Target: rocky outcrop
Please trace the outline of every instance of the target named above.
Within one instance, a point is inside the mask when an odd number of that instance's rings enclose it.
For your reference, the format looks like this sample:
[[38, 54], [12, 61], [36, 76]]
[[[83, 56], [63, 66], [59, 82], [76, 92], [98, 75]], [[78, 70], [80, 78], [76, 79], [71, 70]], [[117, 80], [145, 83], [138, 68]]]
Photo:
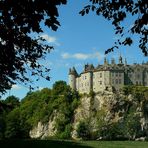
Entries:
[[144, 115], [143, 110], [143, 104], [142, 97], [140, 102], [132, 95], [125, 95], [121, 92], [114, 92], [114, 93], [111, 91], [105, 91], [103, 92], [98, 93], [93, 97], [83, 97], [81, 100], [81, 105], [75, 110], [74, 119], [73, 125], [72, 138], [77, 139], [77, 130], [78, 124], [82, 121], [90, 120], [89, 121], [89, 127], [90, 132], [92, 132], [97, 131], [98, 125], [98, 118], [97, 113], [98, 113], [103, 110], [104, 111], [104, 115], [103, 119], [106, 123], [110, 124], [123, 122], [125, 119], [128, 113], [130, 108], [135, 108], [135, 113], [134, 111], [133, 116], [137, 116], [141, 125], [141, 131], [148, 131], [145, 129], [148, 129], [148, 119], [146, 115]]
[[[128, 112], [130, 107], [133, 106], [136, 108], [135, 111], [133, 115], [138, 115], [140, 123], [141, 123], [141, 130], [144, 130], [148, 129], [148, 120], [146, 116], [144, 115], [143, 108], [144, 102], [135, 99], [133, 95], [125, 95], [120, 92], [106, 91], [95, 94], [93, 97], [85, 95], [81, 97], [80, 104], [76, 110], [74, 112], [73, 119], [71, 124], [72, 124], [73, 129], [71, 133], [72, 138], [77, 139], [78, 136], [77, 131], [77, 127], [80, 122], [83, 121], [89, 120], [89, 125], [90, 129], [92, 132], [97, 131], [98, 125], [98, 114], [101, 110], [105, 113], [104, 114], [103, 120], [108, 123], [116, 123], [124, 120], [126, 115]], [[40, 138], [42, 139], [46, 137], [50, 137], [55, 135], [56, 131], [55, 126], [56, 120], [59, 115], [58, 111], [55, 111], [50, 117], [48, 123], [44, 124], [40, 122], [39, 122], [37, 126], [33, 128], [30, 132], [30, 137], [35, 138]]]
[[47, 137], [51, 137], [55, 135], [56, 131], [55, 127], [56, 121], [57, 116], [58, 118], [58, 112], [56, 111], [54, 111], [52, 115], [50, 117], [48, 122], [46, 123], [38, 122], [38, 125], [33, 128], [30, 132], [29, 134], [31, 138], [38, 138], [43, 139]]

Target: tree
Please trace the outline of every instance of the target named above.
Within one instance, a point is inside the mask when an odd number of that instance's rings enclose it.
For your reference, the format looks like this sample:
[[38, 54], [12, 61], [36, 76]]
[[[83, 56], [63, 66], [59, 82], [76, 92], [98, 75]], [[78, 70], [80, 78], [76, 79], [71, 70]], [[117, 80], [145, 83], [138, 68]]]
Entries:
[[4, 138], [5, 127], [6, 125], [5, 120], [5, 116], [2, 114], [0, 114], [1, 115], [0, 118], [0, 140]]
[[20, 119], [20, 114], [18, 109], [16, 109], [12, 111], [7, 115], [6, 120], [6, 125], [5, 134], [5, 138], [13, 138], [11, 139], [16, 138], [21, 138], [22, 132], [21, 134]]
[[[131, 34], [135, 35], [138, 34], [139, 36], [139, 49], [140, 47], [142, 51], [145, 56], [148, 56], [148, 47], [147, 49], [148, 35], [148, 11], [147, 9], [148, 5], [147, 0], [136, 0], [138, 1], [132, 0], [90, 0], [90, 2], [91, 4], [84, 7], [84, 8], [80, 13], [82, 16], [89, 13], [90, 10], [96, 12], [96, 15], [100, 16], [100, 15], [104, 17], [106, 19], [112, 22], [112, 24], [115, 28], [115, 34], [121, 35], [120, 36], [121, 38], [114, 42], [114, 43], [113, 47], [110, 48], [105, 51], [105, 55], [106, 54], [110, 52], [115, 50], [113, 49], [119, 48], [120, 45], [131, 45], [133, 42], [133, 38], [132, 40]], [[128, 16], [132, 15], [134, 19], [135, 18], [133, 23], [131, 27], [127, 31], [123, 24], [122, 23]], [[127, 34], [128, 32], [128, 36]]]
[[8, 104], [6, 105], [11, 105], [13, 109], [14, 107], [15, 109], [18, 105], [19, 106], [20, 103], [18, 98], [12, 95], [12, 96], [7, 97], [4, 101], [4, 103]]
[[13, 84], [16, 84], [16, 82], [27, 84], [33, 82], [29, 76], [36, 76], [38, 81], [38, 76], [46, 78], [47, 80], [51, 80], [47, 73], [51, 70], [38, 63], [39, 58], [44, 58], [45, 54], [50, 51], [54, 47], [44, 44], [45, 40], [41, 37], [34, 38], [31, 34], [32, 32], [39, 33], [44, 32], [40, 25], [41, 22], [44, 22], [44, 24], [53, 30], [56, 31], [60, 24], [57, 18], [59, 16], [57, 6], [62, 4], [66, 4], [68, 0], [29, 0], [25, 1], [19, 0], [2, 0], [0, 3], [0, 51], [0, 92], [3, 93], [7, 90], [11, 88]]
[[[64, 95], [65, 94], [65, 95], [69, 93], [71, 93], [70, 88], [66, 83], [65, 81], [58, 81], [53, 84], [53, 93], [54, 95]], [[65, 93], [67, 93], [65, 94]]]

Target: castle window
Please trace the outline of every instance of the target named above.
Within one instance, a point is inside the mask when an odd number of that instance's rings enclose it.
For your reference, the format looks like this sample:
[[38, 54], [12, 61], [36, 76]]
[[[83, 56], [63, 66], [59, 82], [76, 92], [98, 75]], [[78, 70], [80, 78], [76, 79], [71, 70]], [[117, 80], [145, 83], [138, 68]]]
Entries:
[[128, 75], [131, 79], [132, 75], [132, 74], [128, 74]]
[[119, 79], [119, 84], [121, 84], [121, 79]]
[[100, 73], [100, 78], [102, 78], [102, 73]]
[[100, 85], [102, 85], [102, 81], [100, 81]]
[[112, 80], [112, 84], [114, 84], [114, 80]]
[[119, 73], [119, 77], [121, 77], [121, 73]]
[[140, 74], [138, 74], [137, 76], [138, 80], [140, 78]]
[[112, 72], [112, 76], [114, 77], [114, 72]]
[[87, 76], [85, 76], [85, 79], [87, 79]]
[[118, 79], [116, 79], [116, 84], [118, 84]]
[[116, 78], [118, 75], [118, 73], [116, 73]]

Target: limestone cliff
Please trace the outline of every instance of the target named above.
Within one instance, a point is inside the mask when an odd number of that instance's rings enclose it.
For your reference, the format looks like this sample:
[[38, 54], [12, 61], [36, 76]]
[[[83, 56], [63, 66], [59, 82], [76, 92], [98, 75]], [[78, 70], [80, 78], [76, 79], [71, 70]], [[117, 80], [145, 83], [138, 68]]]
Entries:
[[49, 117], [49, 121], [46, 123], [38, 122], [38, 125], [31, 130], [30, 133], [29, 132], [31, 138], [38, 138], [45, 139], [43, 138], [54, 136], [56, 132], [55, 125], [55, 119], [56, 119], [58, 115], [57, 111], [54, 111], [52, 115]]
[[[130, 94], [125, 95], [121, 92], [105, 91], [96, 94], [92, 96], [87, 95], [83, 95], [80, 99], [80, 104], [76, 110], [74, 112], [73, 116], [73, 120], [71, 121], [72, 129], [71, 133], [71, 137], [75, 139], [78, 137], [77, 128], [80, 122], [83, 121], [88, 123], [89, 132], [91, 133], [95, 133], [97, 135], [93, 135], [96, 139], [99, 138], [96, 133], [98, 132], [98, 129], [102, 129], [104, 132], [106, 127], [111, 128], [113, 124], [115, 125], [116, 123], [120, 124], [120, 129], [124, 128], [124, 124], [129, 127], [135, 125], [135, 121], [131, 122], [131, 119], [136, 121], [140, 123], [140, 127], [136, 127], [134, 128], [139, 128], [142, 133], [141, 136], [148, 134], [147, 132], [148, 126], [148, 105], [147, 100], [148, 102], [148, 95], [144, 98], [135, 98], [135, 96]], [[59, 116], [58, 111], [54, 111], [52, 115], [49, 119], [48, 123], [44, 124], [40, 122], [39, 122], [37, 126], [33, 128], [30, 132], [30, 136], [33, 138], [43, 138], [53, 136], [56, 134], [56, 130], [55, 126], [56, 122], [56, 118]], [[127, 132], [127, 136], [131, 139], [137, 138], [136, 137], [137, 132], [137, 131], [133, 134]]]

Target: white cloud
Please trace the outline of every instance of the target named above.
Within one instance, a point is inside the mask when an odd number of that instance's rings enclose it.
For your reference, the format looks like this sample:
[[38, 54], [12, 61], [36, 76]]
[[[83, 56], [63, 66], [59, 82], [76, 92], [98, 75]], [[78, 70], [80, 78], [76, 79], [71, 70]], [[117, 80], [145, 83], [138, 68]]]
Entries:
[[77, 53], [72, 56], [77, 59], [84, 60], [88, 59], [91, 55], [89, 54]]
[[48, 34], [42, 34], [41, 37], [45, 39], [48, 43], [53, 43], [58, 46], [60, 46], [60, 43], [57, 42], [57, 38], [53, 36], [49, 36]]
[[12, 89], [17, 90], [21, 89], [21, 87], [19, 85], [15, 84], [16, 85], [12, 85]]
[[101, 59], [105, 56], [104, 55], [98, 52], [96, 52], [87, 54], [82, 53], [78, 53], [72, 54], [68, 53], [64, 53], [61, 55], [63, 59], [68, 59], [72, 58], [80, 60], [92, 59], [96, 58], [100, 60], [103, 60]]
[[50, 36], [46, 34], [42, 34], [41, 37], [42, 37], [46, 40], [48, 41], [46, 42], [52, 43], [56, 42], [56, 37]]
[[64, 53], [61, 55], [63, 59], [66, 59], [71, 58], [71, 55], [68, 53]]

